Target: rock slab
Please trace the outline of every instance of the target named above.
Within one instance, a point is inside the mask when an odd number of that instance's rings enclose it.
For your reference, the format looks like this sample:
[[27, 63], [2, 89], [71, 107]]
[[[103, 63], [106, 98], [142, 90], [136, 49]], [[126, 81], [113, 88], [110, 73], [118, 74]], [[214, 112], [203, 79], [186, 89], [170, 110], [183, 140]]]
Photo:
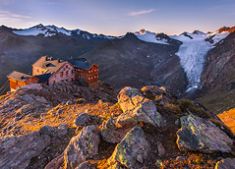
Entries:
[[224, 132], [218, 127], [210, 121], [193, 115], [187, 115], [189, 116], [185, 116], [181, 117], [181, 127], [182, 128], [177, 131], [177, 144], [179, 149], [183, 151], [197, 151], [205, 153], [209, 153], [218, 152], [227, 153], [231, 152], [231, 148], [233, 144], [233, 140]]

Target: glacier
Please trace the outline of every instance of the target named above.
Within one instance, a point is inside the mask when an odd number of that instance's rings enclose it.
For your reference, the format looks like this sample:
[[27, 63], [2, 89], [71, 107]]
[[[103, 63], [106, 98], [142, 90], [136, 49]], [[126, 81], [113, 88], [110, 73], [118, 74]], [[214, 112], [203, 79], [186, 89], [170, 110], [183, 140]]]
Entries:
[[206, 59], [206, 54], [207, 56], [208, 51], [215, 47], [215, 45], [223, 39], [227, 37], [229, 33], [225, 32], [219, 33], [205, 33], [197, 31], [193, 32], [195, 33], [184, 33], [179, 35], [171, 36], [171, 38], [178, 40], [182, 42], [182, 44], [179, 48], [178, 52], [176, 54], [180, 59], [180, 63], [184, 70], [186, 74], [188, 80], [188, 84], [186, 92], [189, 92], [193, 90], [197, 89], [201, 86], [200, 85], [201, 76]]

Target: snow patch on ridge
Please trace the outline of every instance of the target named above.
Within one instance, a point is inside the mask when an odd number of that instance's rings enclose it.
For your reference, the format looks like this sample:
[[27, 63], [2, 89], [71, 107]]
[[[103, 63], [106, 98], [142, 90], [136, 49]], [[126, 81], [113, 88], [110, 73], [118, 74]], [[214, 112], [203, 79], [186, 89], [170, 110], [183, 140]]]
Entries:
[[167, 39], [157, 37], [157, 34], [155, 33], [143, 30], [139, 31], [141, 32], [137, 32], [134, 34], [138, 37], [137, 38], [143, 41], [148, 42], [162, 44], [167, 45], [169, 44]]
[[[176, 54], [180, 58], [180, 62], [187, 76], [188, 80], [187, 92], [191, 91], [195, 89], [199, 88], [201, 75], [202, 73], [204, 64], [206, 59], [205, 57], [209, 50], [216, 46], [214, 45], [219, 42], [223, 39], [227, 37], [229, 33], [226, 32], [220, 33], [207, 34], [202, 32], [197, 31], [193, 33], [184, 33], [180, 35], [176, 36], [171, 36], [171, 38], [181, 41], [183, 43]], [[207, 39], [212, 39], [212, 42]]]

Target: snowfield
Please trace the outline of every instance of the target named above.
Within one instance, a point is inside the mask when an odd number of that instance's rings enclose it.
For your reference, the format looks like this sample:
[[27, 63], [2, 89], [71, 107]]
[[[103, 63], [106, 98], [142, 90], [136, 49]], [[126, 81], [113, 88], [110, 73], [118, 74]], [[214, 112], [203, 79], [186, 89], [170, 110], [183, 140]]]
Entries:
[[144, 31], [140, 32], [136, 32], [135, 34], [139, 40], [141, 40], [145, 42], [155, 43], [167, 45], [169, 44], [167, 40], [168, 39], [159, 39], [161, 38], [157, 37], [157, 34], [149, 31]]
[[[183, 43], [176, 54], [180, 58], [180, 62], [187, 76], [188, 80], [187, 92], [191, 91], [200, 87], [200, 80], [206, 58], [205, 56], [207, 55], [208, 51], [215, 47], [215, 44], [219, 42], [223, 39], [227, 37], [229, 33], [225, 32], [221, 33], [212, 33], [208, 34], [201, 32], [197, 31], [193, 33], [184, 33], [180, 35], [176, 36], [171, 36], [171, 38], [181, 41]], [[207, 39], [210, 38], [214, 41], [212, 42], [211, 42]]]

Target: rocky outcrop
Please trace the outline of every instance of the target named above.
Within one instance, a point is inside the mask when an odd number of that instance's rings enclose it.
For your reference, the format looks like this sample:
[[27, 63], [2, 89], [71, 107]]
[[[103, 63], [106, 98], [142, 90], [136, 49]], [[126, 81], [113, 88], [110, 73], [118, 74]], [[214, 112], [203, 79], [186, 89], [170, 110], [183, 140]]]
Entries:
[[[0, 168], [6, 169], [11, 168], [44, 169], [60, 169], [64, 168], [73, 169], [103, 168], [112, 169], [133, 169], [156, 168], [160, 167], [169, 169], [182, 168], [213, 168], [216, 166], [222, 166], [226, 164], [217, 161], [234, 157], [234, 138], [228, 136], [229, 132], [220, 121], [204, 109], [198, 104], [189, 100], [178, 100], [170, 95], [164, 88], [155, 86], [145, 86], [140, 90], [129, 87], [122, 89], [119, 94], [117, 103], [112, 102], [114, 98], [107, 102], [102, 100], [97, 102], [98, 94], [92, 95], [80, 102], [67, 95], [67, 88], [63, 89], [58, 85], [55, 90], [46, 88], [39, 92], [25, 89], [4, 96], [0, 98], [0, 133], [2, 133], [2, 138], [0, 135]], [[51, 97], [50, 93], [57, 93], [60, 89], [64, 90], [63, 95], [54, 102]], [[60, 99], [64, 101], [56, 105], [55, 103]], [[225, 160], [227, 167], [230, 162], [229, 160]], [[47, 92], [44, 90], [52, 90]], [[7, 113], [3, 112], [7, 109]]]
[[233, 140], [224, 132], [214, 124], [208, 120], [203, 119], [199, 117], [197, 117], [193, 115], [191, 115], [187, 116], [181, 117], [181, 129], [178, 130], [177, 135], [177, 144], [179, 149], [183, 151], [197, 151], [201, 152], [206, 153], [220, 152], [227, 153], [231, 152], [233, 143]]
[[[61, 129], [53, 128], [45, 126], [39, 131], [31, 133], [27, 135], [21, 136], [17, 136], [2, 138], [0, 138], [0, 153], [1, 151], [0, 160], [0, 168], [9, 169], [16, 169], [20, 168], [23, 169], [28, 167], [31, 162], [32, 159], [39, 156], [44, 150], [52, 144], [56, 144], [57, 143], [53, 140], [58, 137], [64, 137], [67, 133], [66, 129]], [[43, 161], [41, 158], [41, 165], [43, 165]]]
[[134, 127], [131, 131], [127, 133], [127, 134], [123, 139], [116, 147], [110, 159], [109, 158], [109, 163], [112, 165], [118, 162], [119, 163], [124, 166], [131, 169], [140, 168], [143, 166], [144, 161], [147, 159], [149, 151], [150, 151], [150, 146], [148, 142], [145, 137], [144, 131], [139, 127]]
[[93, 115], [91, 115], [86, 113], [82, 113], [76, 118], [75, 123], [75, 125], [78, 127], [83, 127], [91, 125], [98, 125], [102, 123], [102, 119], [100, 117]]
[[78, 135], [73, 137], [64, 152], [64, 156], [65, 166], [67, 169], [72, 169], [78, 167], [78, 165], [87, 160], [91, 158], [98, 153], [98, 147], [100, 142], [100, 138], [97, 126], [93, 126], [95, 125], [91, 126], [84, 127]]
[[164, 125], [164, 120], [160, 113], [157, 110], [156, 106], [153, 101], [150, 100], [146, 98], [140, 93], [138, 89], [129, 87], [124, 87], [119, 93], [118, 98], [118, 102], [123, 112], [118, 118], [116, 124], [117, 122], [117, 126], [124, 126], [133, 125], [139, 122], [142, 122], [150, 124], [157, 127], [163, 127]]
[[235, 158], [228, 158], [224, 159], [216, 163], [215, 169], [235, 169]]

